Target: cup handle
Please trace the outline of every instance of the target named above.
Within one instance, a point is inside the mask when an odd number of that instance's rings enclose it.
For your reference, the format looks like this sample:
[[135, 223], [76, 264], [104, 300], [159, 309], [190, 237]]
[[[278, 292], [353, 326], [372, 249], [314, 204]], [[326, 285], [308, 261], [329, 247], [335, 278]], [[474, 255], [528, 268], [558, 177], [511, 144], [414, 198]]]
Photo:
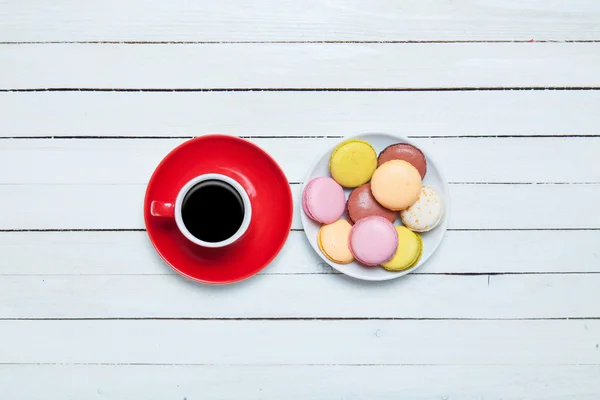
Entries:
[[174, 218], [174, 204], [172, 203], [156, 201], [151, 201], [150, 211], [151, 215], [157, 217], [163, 217]]

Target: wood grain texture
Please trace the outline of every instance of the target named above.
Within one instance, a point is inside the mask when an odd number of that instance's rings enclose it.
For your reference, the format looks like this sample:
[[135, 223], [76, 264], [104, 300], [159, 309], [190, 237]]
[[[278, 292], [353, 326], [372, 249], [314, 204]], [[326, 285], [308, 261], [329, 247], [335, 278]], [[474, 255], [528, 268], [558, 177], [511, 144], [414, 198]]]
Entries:
[[0, 365], [0, 390], [9, 398], [25, 397], [31, 400], [45, 400], [51, 397], [80, 399], [100, 396], [116, 400], [162, 400], [166, 398], [187, 399], [217, 398], [223, 400], [238, 400], [241, 392], [246, 400], [278, 400], [282, 398], [297, 400], [311, 399], [324, 400], [341, 398], [352, 400], [371, 398], [394, 400], [464, 399], [469, 400], [491, 399], [518, 400], [525, 398], [533, 400], [596, 400], [600, 394], [600, 384], [597, 377], [600, 372], [600, 366], [371, 366], [367, 367], [343, 366], [154, 366], [118, 365], [101, 366], [93, 365]]
[[318, 400], [342, 399], [355, 400], [363, 399], [406, 400], [456, 399], [473, 400], [487, 399], [518, 400], [596, 400], [600, 394], [600, 366], [443, 366], [339, 366], [245, 366], [109, 365], [0, 365], [0, 390], [8, 398], [26, 398], [32, 400], [46, 400], [50, 397], [81, 399], [99, 396], [115, 400], [163, 400], [167, 398], [195, 400], [209, 397], [224, 400], [238, 400], [241, 392], [246, 400], [304, 400], [308, 398]]
[[377, 283], [359, 281], [340, 275], [260, 275], [234, 285], [224, 286], [199, 285], [180, 276], [167, 275], [105, 276], [3, 276], [0, 280], [0, 318], [379, 318], [470, 318], [481, 319], [548, 318], [600, 318], [597, 300], [600, 274], [573, 275], [510, 275], [486, 276], [408, 275], [399, 280]]
[[456, 92], [238, 92], [182, 93], [68, 92], [0, 93], [0, 106], [6, 117], [0, 119], [0, 137], [53, 136], [185, 136], [189, 137], [210, 133], [225, 133], [247, 136], [283, 136], [298, 135], [321, 136], [343, 136], [366, 131], [382, 131], [397, 132], [406, 136], [548, 135], [599, 135], [600, 118], [597, 111], [600, 107], [600, 91], [528, 91]]
[[[600, 349], [595, 348], [600, 336], [600, 320], [561, 321], [297, 321], [110, 321], [0, 321], [0, 330], [7, 339], [0, 346], [0, 358], [4, 363], [113, 364], [286, 365], [430, 365], [434, 363], [442, 365], [600, 365]], [[44, 340], [39, 339], [39, 331], [44, 331]]]
[[[452, 198], [452, 209], [449, 224], [450, 229], [595, 229], [600, 228], [600, 214], [596, 212], [598, 199], [600, 195], [600, 184], [580, 185], [452, 185], [450, 189]], [[142, 212], [145, 185], [0, 185], [0, 197], [4, 203], [0, 211], [1, 230], [22, 229], [144, 229]], [[299, 202], [301, 185], [291, 185], [295, 203], [292, 229], [301, 229]], [[575, 198], [577, 199], [577, 207], [563, 207]]]
[[600, 86], [600, 77], [597, 73], [597, 66], [600, 61], [600, 43], [504, 43], [492, 45], [485, 43], [465, 43], [435, 44], [208, 44], [184, 45], [60, 44], [5, 45], [0, 47], [0, 89], [54, 88], [163, 88], [170, 89], [255, 88], [259, 89], [300, 88], [419, 88]]
[[[600, 160], [600, 137], [587, 138], [566, 139], [562, 138], [458, 138], [414, 139], [415, 143], [428, 155], [434, 158], [447, 180], [453, 182], [504, 183], [558, 182], [563, 183], [588, 182], [600, 182], [600, 169], [590, 167]], [[121, 139], [117, 140], [23, 140], [0, 140], [0, 183], [9, 184], [146, 184], [161, 159], [177, 146], [183, 143], [185, 139], [149, 140]], [[279, 163], [290, 182], [302, 182], [311, 166], [317, 158], [341, 139], [334, 138], [300, 139], [296, 138], [276, 139], [252, 138], [251, 141], [264, 149]], [[45, 168], [36, 168], [37, 163]]]
[[[451, 231], [447, 233], [439, 249], [427, 263], [416, 272], [425, 274], [486, 273], [600, 273], [600, 251], [597, 245], [600, 241], [600, 230], [592, 231]], [[145, 232], [2, 232], [0, 236], [0, 275], [151, 275], [176, 274], [157, 255], [151, 245]], [[320, 259], [310, 246], [302, 232], [294, 231], [290, 235], [281, 253], [261, 274], [332, 274], [333, 270]]]
[[135, 0], [125, 2], [112, 0], [88, 4], [71, 0], [53, 4], [38, 2], [24, 4], [8, 2], [1, 3], [3, 41], [95, 40], [168, 40], [220, 41], [277, 40], [462, 40], [599, 39], [600, 9], [597, 2], [590, 0], [574, 0], [567, 2], [550, 2], [542, 0], [496, 2], [492, 0], [466, 1], [412, 1], [400, 3], [391, 0], [365, 1], [332, 1], [312, 0], [300, 2], [290, 1], [262, 0], [249, 3], [174, 0], [170, 2]]

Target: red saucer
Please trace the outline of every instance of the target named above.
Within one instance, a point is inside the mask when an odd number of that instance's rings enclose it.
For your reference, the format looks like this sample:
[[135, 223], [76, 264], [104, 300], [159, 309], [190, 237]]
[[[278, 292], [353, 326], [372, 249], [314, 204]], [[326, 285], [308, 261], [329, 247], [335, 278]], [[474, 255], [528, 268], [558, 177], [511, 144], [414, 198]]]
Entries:
[[[158, 253], [174, 270], [191, 279], [206, 283], [222, 284], [236, 282], [252, 276], [268, 265], [283, 247], [291, 228], [293, 208], [291, 192], [287, 178], [277, 163], [264, 151], [257, 146], [243, 139], [222, 135], [207, 135], [190, 140], [175, 148], [163, 159], [154, 172], [147, 187], [144, 203], [144, 216], [147, 232], [153, 245]], [[174, 221], [150, 216], [150, 203], [155, 200], [173, 202], [182, 186], [191, 179], [206, 173], [219, 173], [235, 179], [247, 190], [252, 206], [252, 218], [248, 231], [238, 242], [223, 248], [203, 248], [192, 243], [183, 236], [177, 228]]]

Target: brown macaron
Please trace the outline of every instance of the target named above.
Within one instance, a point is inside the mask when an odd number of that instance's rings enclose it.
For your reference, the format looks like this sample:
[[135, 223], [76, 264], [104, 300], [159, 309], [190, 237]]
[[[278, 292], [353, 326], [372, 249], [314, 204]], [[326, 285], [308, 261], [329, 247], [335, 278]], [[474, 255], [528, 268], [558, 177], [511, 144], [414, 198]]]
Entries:
[[348, 198], [347, 205], [347, 209], [348, 215], [354, 223], [363, 218], [373, 216], [379, 216], [384, 218], [393, 223], [396, 219], [399, 213], [388, 209], [379, 204], [372, 194], [370, 182], [358, 187], [352, 191]]
[[346, 202], [345, 211], [343, 215], [345, 219], [346, 220], [351, 224], [349, 225], [354, 225], [354, 221], [350, 218], [348, 206], [348, 200], [346, 200]]
[[420, 174], [422, 179], [424, 178], [427, 170], [427, 165], [425, 157], [421, 150], [407, 143], [397, 143], [387, 147], [379, 154], [378, 161], [378, 167], [391, 160], [402, 160], [408, 162], [414, 166]]

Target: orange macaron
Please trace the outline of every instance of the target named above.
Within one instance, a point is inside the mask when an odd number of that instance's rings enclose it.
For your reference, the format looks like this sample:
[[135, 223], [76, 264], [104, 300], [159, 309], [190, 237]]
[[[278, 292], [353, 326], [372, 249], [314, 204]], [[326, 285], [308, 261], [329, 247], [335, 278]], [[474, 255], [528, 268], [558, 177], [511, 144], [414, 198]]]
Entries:
[[392, 160], [384, 163], [376, 169], [371, 180], [371, 187], [372, 193], [379, 204], [388, 209], [396, 211], [404, 210], [416, 202], [420, 195], [422, 183], [420, 174], [416, 168], [407, 161], [399, 160]]

